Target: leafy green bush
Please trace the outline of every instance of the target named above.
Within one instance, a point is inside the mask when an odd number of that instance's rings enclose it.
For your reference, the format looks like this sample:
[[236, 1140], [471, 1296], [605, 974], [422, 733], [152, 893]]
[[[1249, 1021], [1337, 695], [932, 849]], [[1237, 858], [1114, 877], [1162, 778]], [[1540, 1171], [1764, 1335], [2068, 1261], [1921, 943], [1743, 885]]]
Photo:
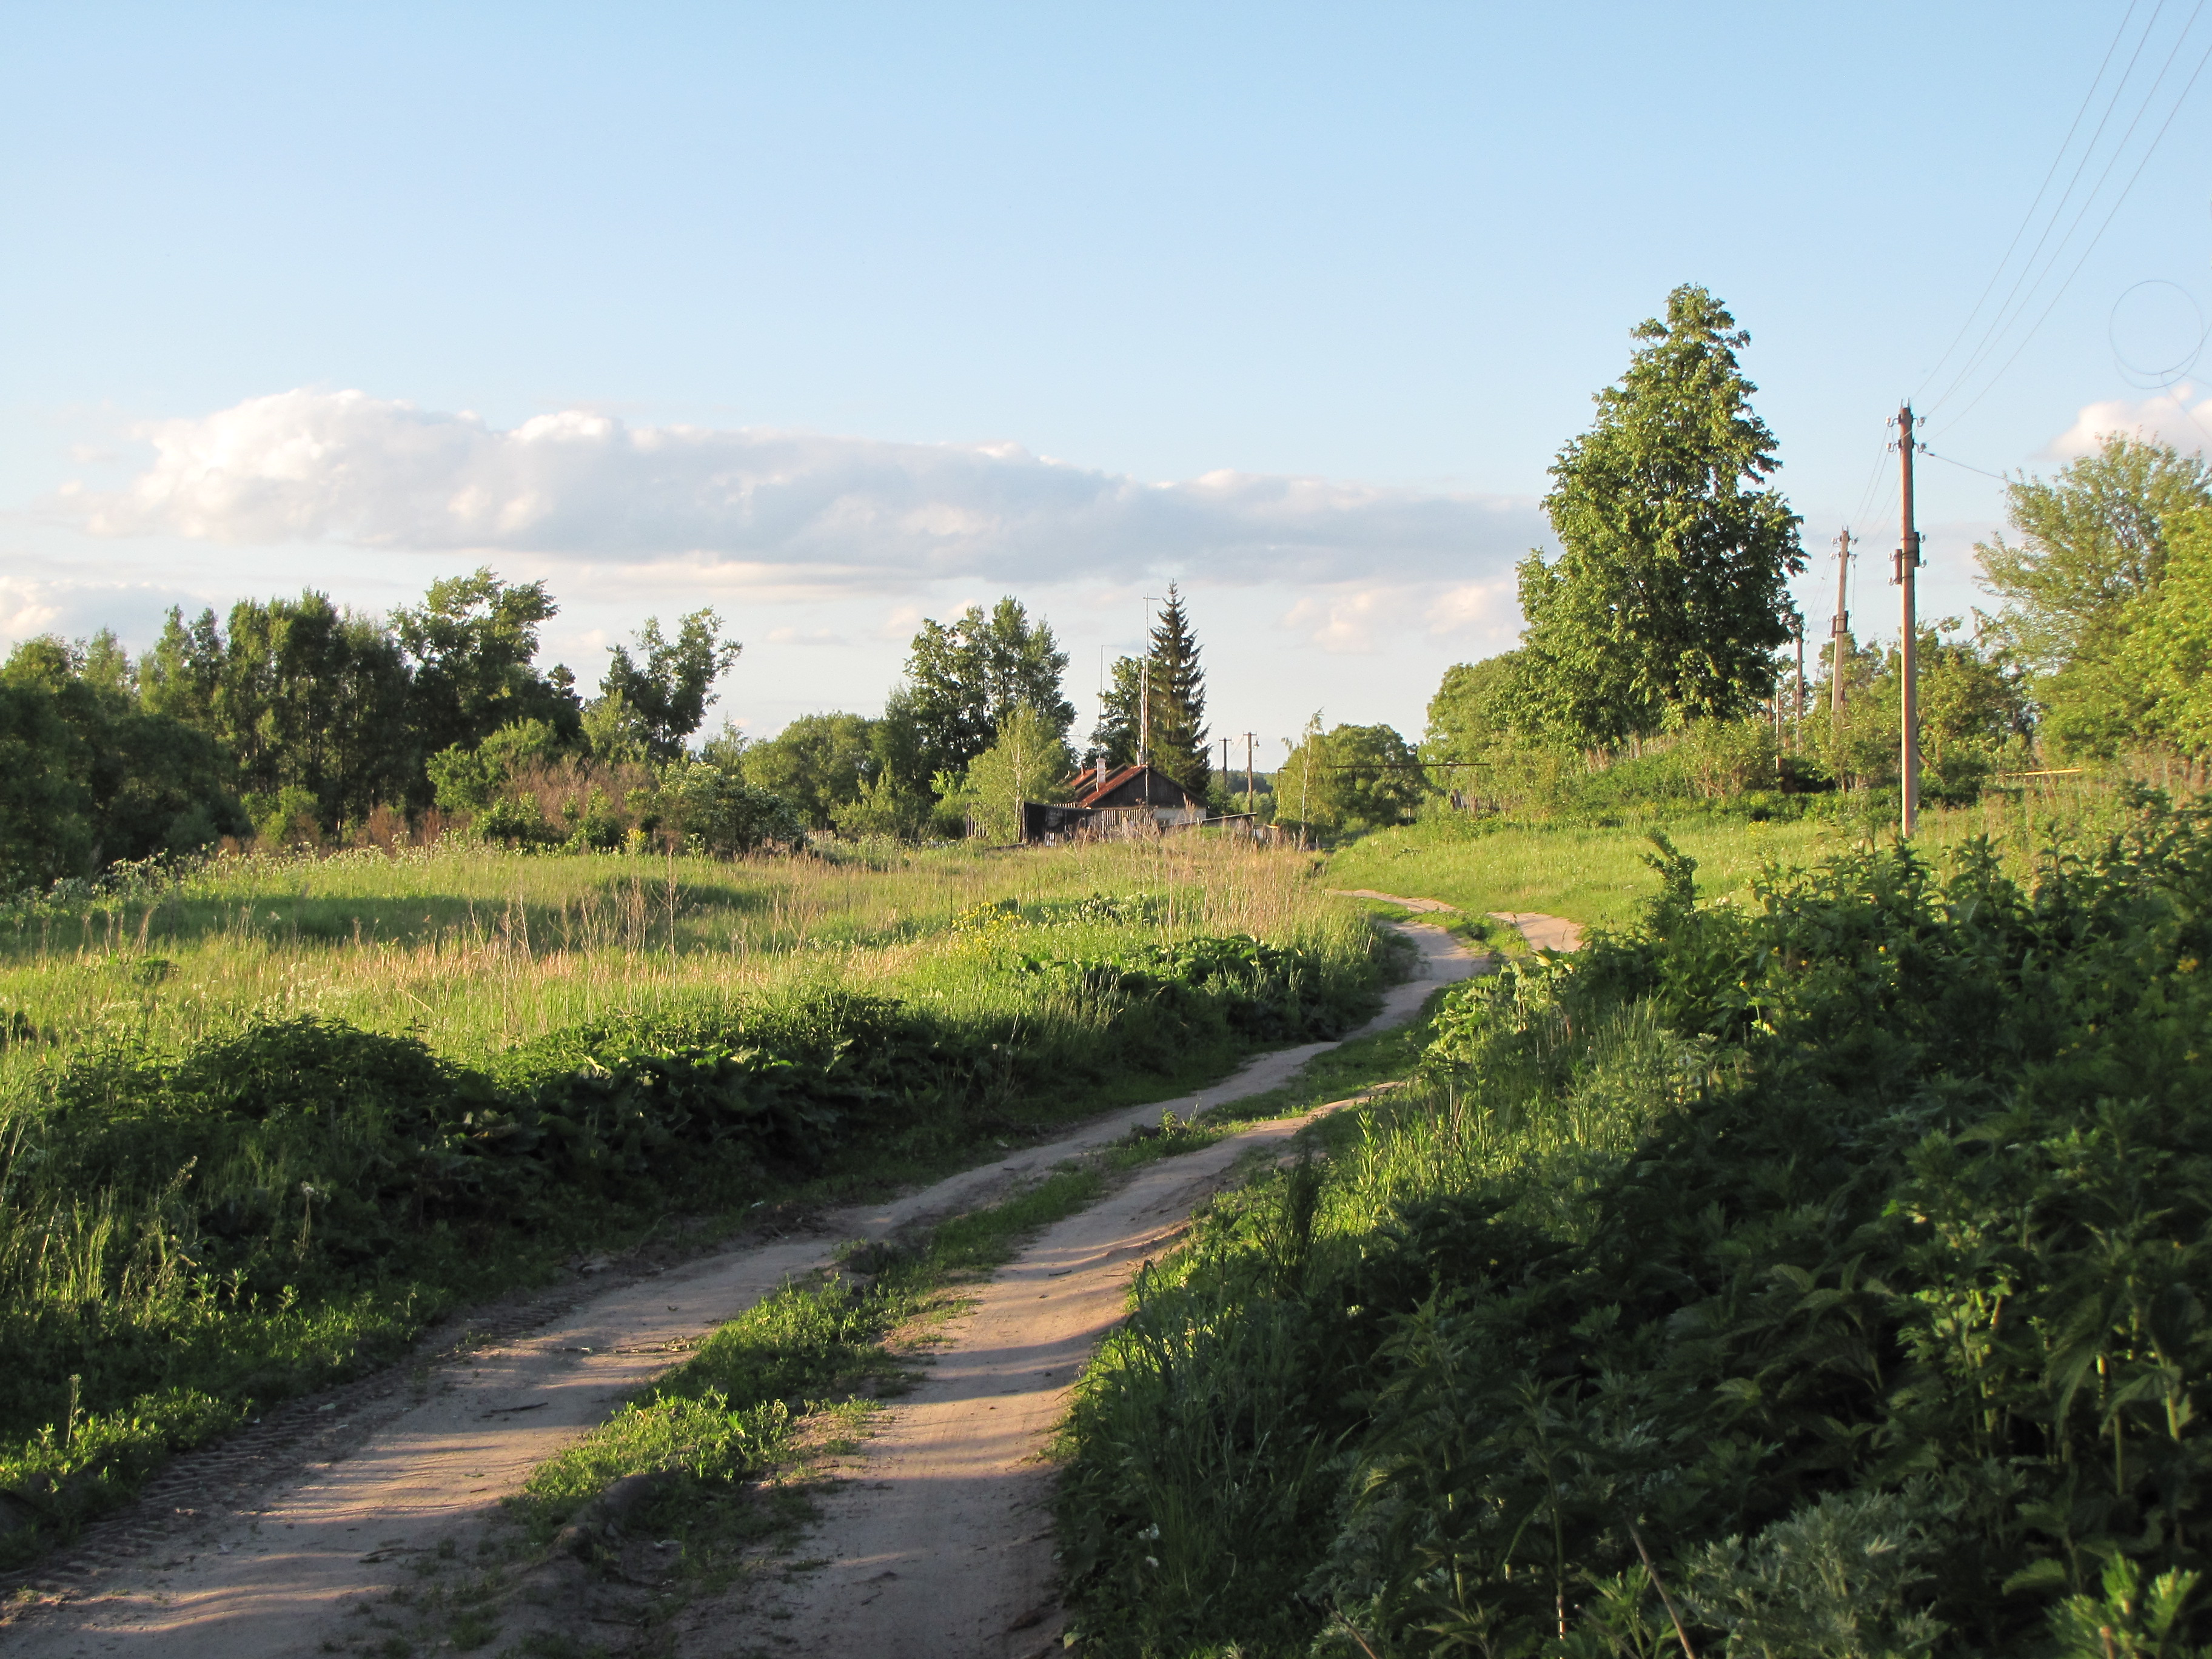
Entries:
[[2203, 1305], [2212, 1186], [2205, 1041], [2212, 1022], [2212, 811], [2150, 803], [2134, 830], [2094, 856], [2058, 858], [2031, 891], [1971, 854], [1946, 880], [1905, 851], [1863, 852], [1762, 884], [1751, 905], [1700, 906], [1690, 863], [1661, 845], [1662, 890], [1643, 927], [1458, 992], [1442, 1022], [1425, 1091], [1338, 1134], [1348, 1155], [1225, 1204], [1184, 1261], [1143, 1282], [1129, 1332], [1112, 1342], [1077, 1407], [1062, 1514], [1083, 1630], [1102, 1653], [1184, 1652], [1235, 1640], [1248, 1652], [1651, 1654], [1674, 1641], [1665, 1588], [1700, 1650], [1777, 1655], [2179, 1653], [2212, 1637], [2204, 1540], [2212, 1526], [2212, 1326]]

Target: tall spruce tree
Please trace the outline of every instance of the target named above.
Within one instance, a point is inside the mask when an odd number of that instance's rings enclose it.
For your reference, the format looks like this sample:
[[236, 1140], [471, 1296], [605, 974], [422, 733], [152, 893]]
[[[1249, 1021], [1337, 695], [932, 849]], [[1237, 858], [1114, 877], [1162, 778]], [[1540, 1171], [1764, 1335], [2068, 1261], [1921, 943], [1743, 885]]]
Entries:
[[1199, 800], [1205, 799], [1212, 773], [1205, 708], [1205, 683], [1200, 653], [1177, 585], [1170, 581], [1166, 603], [1152, 631], [1146, 667], [1151, 681], [1149, 745], [1153, 763]]
[[1736, 352], [1749, 341], [1723, 303], [1704, 288], [1685, 285], [1669, 294], [1666, 320], [1649, 319], [1633, 332], [1639, 343], [1620, 383], [1595, 393], [1597, 422], [1559, 450], [1545, 507], [1563, 550], [1553, 562], [1533, 552], [1518, 568], [1525, 639], [1512, 699], [1516, 718], [1594, 748], [1611, 745], [1660, 731], [1670, 718], [1729, 717], [1741, 713], [1771, 688], [1774, 651], [1792, 635], [1787, 578], [1804, 569], [1797, 517], [1767, 480], [1779, 465], [1773, 436], [1747, 401], [1756, 388], [1740, 371]]
[[[1151, 631], [1149, 649], [1143, 658], [1122, 657], [1113, 665], [1113, 681], [1091, 742], [1112, 767], [1131, 763], [1146, 749], [1155, 767], [1201, 799], [1212, 775], [1205, 716], [1205, 681], [1197, 645], [1176, 584], [1170, 583], [1167, 603]], [[1139, 730], [1149, 714], [1149, 732]]]

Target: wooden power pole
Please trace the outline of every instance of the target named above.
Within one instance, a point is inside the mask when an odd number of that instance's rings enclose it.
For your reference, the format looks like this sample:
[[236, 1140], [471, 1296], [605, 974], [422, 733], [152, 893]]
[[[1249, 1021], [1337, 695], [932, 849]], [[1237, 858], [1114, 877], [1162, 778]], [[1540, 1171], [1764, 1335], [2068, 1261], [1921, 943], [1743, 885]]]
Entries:
[[1795, 650], [1795, 670], [1792, 702], [1790, 710], [1792, 748], [1802, 747], [1802, 723], [1805, 708], [1804, 673], [1804, 631], [1802, 617], [1793, 617], [1792, 630]]
[[1838, 602], [1832, 625], [1832, 715], [1840, 715], [1845, 708], [1845, 684], [1844, 665], [1850, 656], [1849, 616], [1847, 607], [1848, 574], [1852, 536], [1847, 526], [1837, 537], [1838, 567]]
[[1256, 799], [1254, 755], [1255, 733], [1248, 732], [1243, 735], [1247, 749], [1247, 816], [1255, 814]]
[[1896, 557], [1894, 582], [1901, 588], [1900, 696], [1901, 835], [1908, 839], [1915, 832], [1919, 791], [1919, 757], [1917, 738], [1916, 572], [1921, 564], [1920, 539], [1915, 526], [1913, 413], [1908, 402], [1900, 407], [1898, 422], [1901, 473], [1900, 544]]

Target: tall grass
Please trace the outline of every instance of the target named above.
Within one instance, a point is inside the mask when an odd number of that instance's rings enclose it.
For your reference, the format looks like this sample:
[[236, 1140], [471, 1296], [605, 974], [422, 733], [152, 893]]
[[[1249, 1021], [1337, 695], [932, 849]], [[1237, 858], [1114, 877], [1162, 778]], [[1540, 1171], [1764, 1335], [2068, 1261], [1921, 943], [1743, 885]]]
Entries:
[[[872, 993], [950, 1000], [1004, 995], [987, 983], [1006, 951], [957, 923], [965, 911], [1011, 901], [1021, 924], [1049, 927], [1056, 955], [1202, 934], [1243, 933], [1285, 945], [1348, 925], [1285, 856], [1190, 841], [981, 854], [963, 848], [736, 861], [642, 855], [530, 856], [472, 844], [216, 860], [171, 881], [0, 909], [0, 1022], [13, 1015], [16, 1038], [0, 1044], [0, 1113], [32, 1074], [76, 1044], [123, 1033], [167, 1044], [197, 1041], [248, 1014], [329, 1016], [371, 1030], [414, 1033], [442, 1055], [477, 1060], [559, 1028], [616, 1015], [641, 1017], [699, 1000], [831, 981]], [[1082, 900], [1100, 894], [1138, 901], [1133, 908], [1084, 911]]]
[[44, 1539], [109, 1503], [161, 1457], [282, 1397], [387, 1358], [439, 1311], [541, 1273], [567, 1251], [621, 1241], [679, 1211], [722, 1212], [760, 1198], [909, 1178], [957, 1161], [973, 1143], [1159, 1091], [1223, 1066], [1251, 1045], [1341, 1029], [1358, 1015], [1381, 960], [1367, 924], [1287, 855], [1188, 842], [982, 855], [963, 849], [739, 863], [608, 856], [527, 857], [453, 844], [416, 852], [220, 860], [178, 877], [17, 905], [0, 940], [0, 1486], [24, 1498]]

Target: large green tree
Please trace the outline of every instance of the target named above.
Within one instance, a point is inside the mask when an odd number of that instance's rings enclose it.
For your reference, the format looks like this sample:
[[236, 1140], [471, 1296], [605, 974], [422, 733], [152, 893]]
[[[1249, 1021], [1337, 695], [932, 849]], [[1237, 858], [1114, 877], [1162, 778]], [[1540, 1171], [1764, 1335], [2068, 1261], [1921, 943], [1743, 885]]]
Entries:
[[566, 744], [580, 736], [580, 703], [565, 666], [543, 676], [532, 666], [539, 647], [539, 627], [559, 611], [544, 581], [510, 585], [484, 567], [468, 575], [433, 582], [421, 605], [392, 612], [393, 630], [411, 665], [412, 717], [419, 750], [428, 756], [457, 745], [472, 747], [510, 721], [534, 720], [546, 722]]
[[828, 829], [834, 823], [837, 810], [859, 801], [866, 787], [880, 769], [873, 742], [875, 722], [856, 714], [836, 712], [801, 716], [790, 722], [775, 738], [749, 745], [743, 752], [742, 770], [746, 781], [788, 800], [813, 828]]
[[[1443, 762], [1483, 763], [1514, 742], [1512, 698], [1520, 670], [1519, 653], [1506, 653], [1471, 664], [1459, 664], [1448, 668], [1427, 708], [1427, 727], [1423, 748], [1428, 757]], [[1455, 774], [1446, 781], [1455, 784], [1465, 781]]]
[[978, 838], [994, 844], [1006, 845], [1023, 839], [1024, 802], [1048, 802], [1066, 799], [1065, 783], [1074, 762], [1060, 729], [1049, 715], [1019, 703], [1000, 720], [997, 738], [958, 775], [945, 774], [938, 779], [938, 791], [946, 807], [964, 813]]
[[969, 607], [949, 624], [926, 618], [911, 645], [901, 714], [913, 724], [915, 743], [927, 775], [961, 771], [994, 742], [1001, 722], [1016, 707], [1027, 706], [1048, 724], [1057, 740], [1064, 740], [1075, 713], [1061, 692], [1061, 678], [1068, 662], [1047, 622], [1030, 619], [1024, 605], [1009, 595], [987, 613], [980, 605]]
[[9, 872], [0, 887], [66, 874], [89, 874], [112, 861], [202, 848], [225, 834], [244, 834], [250, 826], [233, 791], [231, 764], [211, 737], [166, 715], [148, 712], [138, 704], [134, 666], [112, 635], [105, 631], [87, 641], [42, 636], [20, 643], [0, 670], [6, 701], [0, 759], [0, 865]]
[[1333, 830], [1364, 829], [1407, 822], [1418, 810], [1427, 785], [1415, 750], [1395, 729], [1385, 725], [1343, 725], [1324, 731], [1317, 714], [1273, 777], [1277, 822]]
[[617, 730], [653, 760], [666, 762], [682, 754], [687, 739], [700, 728], [713, 697], [712, 683], [736, 663], [743, 648], [736, 641], [720, 637], [720, 619], [712, 608], [703, 608], [682, 617], [674, 639], [665, 637], [657, 617], [650, 618], [634, 637], [635, 656], [627, 646], [614, 646], [601, 684], [599, 730]]
[[325, 594], [309, 591], [295, 600], [240, 601], [220, 627], [210, 610], [188, 626], [173, 608], [161, 639], [138, 665], [145, 707], [208, 732], [229, 750], [256, 816], [281, 796], [301, 799], [326, 830], [414, 793], [422, 763], [410, 720], [410, 678], [398, 641], [379, 620], [338, 609]]
[[2155, 611], [2175, 529], [2212, 508], [2212, 471], [2200, 455], [2185, 455], [2166, 443], [2115, 434], [2105, 438], [2097, 453], [2071, 460], [2051, 478], [2022, 477], [2008, 485], [2008, 517], [2016, 541], [2001, 534], [1977, 547], [1984, 586], [2001, 600], [1991, 635], [2028, 672], [2031, 692], [2045, 713], [2042, 728], [2061, 751], [2106, 757], [2157, 736], [2153, 708], [2160, 695], [2146, 672], [2151, 663], [2126, 649], [2130, 632]]
[[2201, 507], [2174, 520], [2167, 542], [2167, 559], [2155, 592], [2139, 603], [2140, 614], [2119, 653], [2121, 671], [2151, 700], [2148, 725], [2153, 734], [2193, 758], [2212, 754], [2212, 507]]
[[1666, 319], [1647, 320], [1633, 332], [1639, 343], [1620, 382], [1596, 393], [1597, 422], [1559, 452], [1545, 507], [1562, 550], [1554, 561], [1534, 551], [1518, 568], [1526, 625], [1514, 700], [1523, 718], [1595, 748], [1661, 731], [1672, 718], [1724, 718], [1741, 714], [1771, 690], [1773, 653], [1792, 634], [1787, 579], [1804, 568], [1797, 517], [1768, 480], [1779, 465], [1772, 434], [1753, 411], [1736, 353], [1749, 341], [1724, 306], [1705, 288], [1684, 285], [1669, 295]]

